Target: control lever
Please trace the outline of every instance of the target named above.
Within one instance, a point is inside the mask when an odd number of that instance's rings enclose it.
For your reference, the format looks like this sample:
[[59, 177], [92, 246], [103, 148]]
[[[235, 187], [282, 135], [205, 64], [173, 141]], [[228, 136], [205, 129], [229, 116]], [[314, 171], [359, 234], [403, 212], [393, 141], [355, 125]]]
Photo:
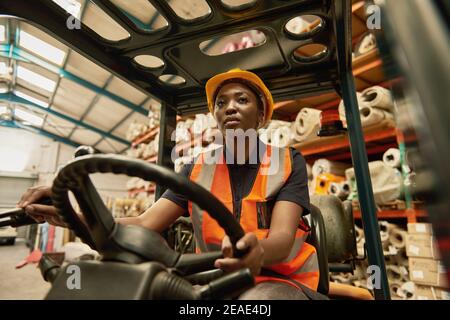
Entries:
[[[13, 227], [17, 227], [26, 225], [37, 224], [38, 222], [32, 218], [27, 214], [23, 208], [16, 208], [0, 213], [0, 219], [9, 218], [5, 220], [0, 221], [0, 227], [9, 226]], [[52, 201], [50, 197], [45, 197], [36, 203], [46, 205], [52, 205]]]
[[231, 273], [211, 282], [207, 285], [201, 288], [198, 292], [201, 300], [212, 300], [228, 298], [233, 298], [246, 290], [251, 287], [256, 283], [252, 274], [248, 268], [246, 268], [241, 270]]

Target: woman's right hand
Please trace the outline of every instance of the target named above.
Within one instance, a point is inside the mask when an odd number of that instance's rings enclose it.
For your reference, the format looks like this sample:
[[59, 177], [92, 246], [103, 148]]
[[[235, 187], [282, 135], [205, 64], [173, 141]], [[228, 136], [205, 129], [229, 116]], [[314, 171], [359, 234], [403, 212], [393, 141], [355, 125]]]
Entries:
[[54, 206], [39, 204], [40, 200], [46, 197], [51, 197], [51, 187], [43, 186], [39, 186], [35, 187], [30, 187], [26, 192], [21, 198], [17, 205], [19, 207], [23, 209], [28, 215], [39, 223], [46, 221], [51, 224], [63, 227], [67, 227], [67, 225], [62, 219], [57, 212], [56, 208]]

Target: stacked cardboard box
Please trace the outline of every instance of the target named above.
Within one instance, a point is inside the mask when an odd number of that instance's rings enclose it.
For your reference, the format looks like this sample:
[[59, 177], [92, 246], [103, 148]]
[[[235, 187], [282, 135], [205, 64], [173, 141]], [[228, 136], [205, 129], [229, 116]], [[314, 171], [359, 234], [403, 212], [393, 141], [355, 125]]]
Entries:
[[442, 264], [433, 234], [431, 224], [423, 223], [409, 223], [407, 227], [408, 231], [406, 242], [406, 252], [409, 259], [409, 268], [410, 280], [416, 284], [415, 293], [416, 299], [421, 300], [448, 300], [450, 295], [447, 290], [446, 271]]

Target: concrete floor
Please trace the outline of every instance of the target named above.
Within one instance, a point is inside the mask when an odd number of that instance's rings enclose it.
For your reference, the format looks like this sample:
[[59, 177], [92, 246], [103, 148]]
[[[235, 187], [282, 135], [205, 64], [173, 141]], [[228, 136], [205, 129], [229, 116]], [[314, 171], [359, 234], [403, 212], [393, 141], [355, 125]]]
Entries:
[[22, 261], [28, 256], [30, 252], [22, 239], [16, 239], [16, 244], [12, 246], [6, 245], [0, 245], [0, 299], [28, 300], [43, 299], [50, 287], [50, 284], [44, 281], [36, 264], [26, 265], [20, 269], [16, 269], [15, 265]]

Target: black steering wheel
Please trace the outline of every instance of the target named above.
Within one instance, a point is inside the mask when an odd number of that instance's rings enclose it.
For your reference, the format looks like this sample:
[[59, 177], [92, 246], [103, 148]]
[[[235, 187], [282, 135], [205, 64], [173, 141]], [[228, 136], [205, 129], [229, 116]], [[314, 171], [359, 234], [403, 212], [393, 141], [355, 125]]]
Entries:
[[[105, 205], [89, 177], [92, 173], [105, 173], [124, 174], [128, 176], [139, 177], [170, 189], [185, 196], [211, 215], [224, 230], [229, 237], [236, 256], [240, 256], [246, 253], [236, 249], [236, 242], [244, 236], [244, 231], [227, 208], [211, 193], [199, 185], [163, 167], [143, 161], [116, 155], [87, 155], [75, 159], [60, 170], [52, 186], [52, 197], [54, 205], [63, 219], [75, 233], [79, 237], [102, 255], [104, 260], [125, 262], [133, 264], [151, 261], [159, 262], [168, 268], [173, 268], [179, 275], [186, 276], [214, 269], [214, 261], [221, 256], [221, 251], [198, 254], [180, 254], [171, 249], [162, 237], [157, 233], [139, 226], [122, 225], [115, 222], [114, 218]], [[69, 190], [73, 193], [80, 207], [86, 223], [82, 222], [69, 201]], [[245, 271], [247, 279], [250, 273], [247, 268]]]

